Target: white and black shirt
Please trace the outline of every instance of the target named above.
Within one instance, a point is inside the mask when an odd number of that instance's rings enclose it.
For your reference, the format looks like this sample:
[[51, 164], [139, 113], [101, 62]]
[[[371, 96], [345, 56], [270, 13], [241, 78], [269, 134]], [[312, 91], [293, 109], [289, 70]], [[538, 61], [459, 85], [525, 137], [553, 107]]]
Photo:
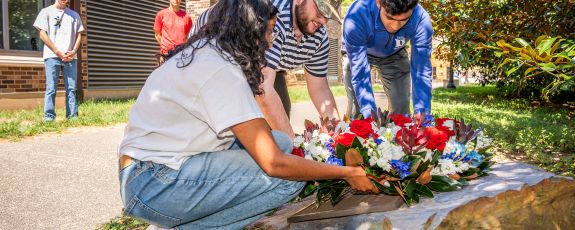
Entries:
[[[273, 43], [273, 47], [267, 50], [266, 57], [269, 67], [275, 70], [289, 70], [297, 68], [301, 65], [312, 75], [318, 77], [326, 77], [327, 71], [329, 45], [326, 27], [322, 26], [314, 35], [304, 35], [300, 44], [295, 40], [292, 13], [292, 0], [273, 0], [273, 5], [277, 7], [278, 11], [278, 18], [273, 32], [278, 36]], [[194, 25], [191, 34], [195, 34], [199, 28], [205, 24], [207, 20], [210, 8], [201, 14]]]

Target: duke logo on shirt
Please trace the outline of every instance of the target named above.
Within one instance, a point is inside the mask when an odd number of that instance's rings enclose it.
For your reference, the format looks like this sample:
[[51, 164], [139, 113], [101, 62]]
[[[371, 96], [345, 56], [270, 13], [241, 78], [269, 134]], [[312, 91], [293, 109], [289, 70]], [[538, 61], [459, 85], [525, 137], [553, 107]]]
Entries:
[[395, 40], [395, 47], [396, 49], [404, 47], [406, 43], [406, 41], [405, 37], [397, 37]]

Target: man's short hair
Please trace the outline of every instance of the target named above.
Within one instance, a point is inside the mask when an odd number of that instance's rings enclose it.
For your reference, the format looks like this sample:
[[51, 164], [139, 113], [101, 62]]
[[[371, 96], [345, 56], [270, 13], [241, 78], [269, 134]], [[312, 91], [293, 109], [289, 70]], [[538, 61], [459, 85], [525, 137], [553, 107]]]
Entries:
[[405, 13], [414, 8], [415, 8], [418, 3], [418, 0], [379, 0], [381, 6], [385, 9], [388, 14], [395, 15]]

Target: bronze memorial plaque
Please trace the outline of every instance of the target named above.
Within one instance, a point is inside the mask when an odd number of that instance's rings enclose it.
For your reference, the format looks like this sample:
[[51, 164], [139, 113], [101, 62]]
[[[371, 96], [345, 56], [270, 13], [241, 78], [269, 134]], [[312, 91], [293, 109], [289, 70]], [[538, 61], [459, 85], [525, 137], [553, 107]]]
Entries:
[[404, 205], [404, 202], [400, 196], [390, 196], [381, 194], [377, 195], [373, 194], [357, 195], [349, 195], [344, 198], [334, 206], [329, 202], [322, 203], [318, 208], [315, 202], [301, 210], [286, 220], [290, 223], [332, 218], [379, 212], [384, 212], [398, 209]]

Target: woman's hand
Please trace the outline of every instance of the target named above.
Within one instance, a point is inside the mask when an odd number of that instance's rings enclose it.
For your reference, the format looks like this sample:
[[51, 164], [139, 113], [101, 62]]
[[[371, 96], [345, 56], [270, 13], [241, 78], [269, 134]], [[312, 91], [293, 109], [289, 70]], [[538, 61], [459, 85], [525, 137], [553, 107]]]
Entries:
[[352, 167], [354, 173], [348, 177], [344, 178], [350, 185], [352, 189], [357, 190], [363, 192], [367, 192], [377, 193], [381, 192], [375, 187], [371, 181], [366, 175], [365, 171], [360, 167]]

